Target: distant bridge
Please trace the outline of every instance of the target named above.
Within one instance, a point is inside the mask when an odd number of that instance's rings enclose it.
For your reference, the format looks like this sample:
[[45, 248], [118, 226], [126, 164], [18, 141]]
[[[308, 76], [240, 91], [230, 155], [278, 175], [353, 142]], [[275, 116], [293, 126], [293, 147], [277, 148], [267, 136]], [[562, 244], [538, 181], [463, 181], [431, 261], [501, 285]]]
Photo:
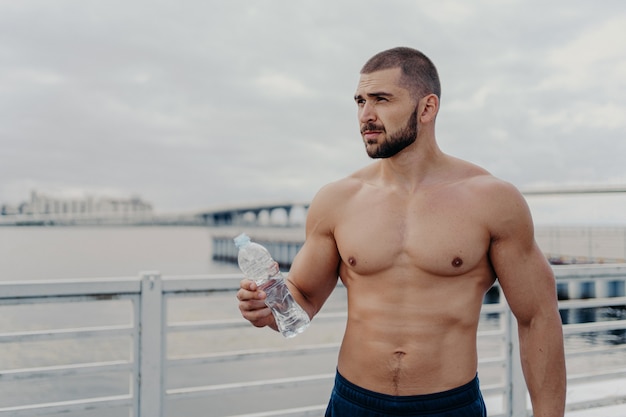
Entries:
[[577, 186], [573, 187], [565, 186], [557, 188], [530, 188], [525, 190], [521, 190], [522, 194], [526, 196], [535, 196], [558, 195], [572, 195], [595, 194], [603, 194], [626, 193], [626, 186], [622, 185], [617, 185], [613, 186]]
[[225, 205], [212, 208], [198, 214], [205, 224], [212, 226], [224, 226], [245, 224], [264, 225], [283, 225], [287, 226], [292, 225], [302, 224], [310, 204], [310, 202], [294, 201], [280, 201], [278, 202], [250, 203], [244, 203], [237, 205]]
[[218, 206], [203, 210], [192, 212], [159, 213], [155, 212], [135, 213], [113, 212], [91, 213], [36, 213], [0, 215], [0, 226], [123, 226], [146, 225], [182, 225], [213, 226], [236, 226], [241, 225], [264, 226], [298, 226], [303, 225], [310, 202], [288, 201], [273, 202], [236, 204]]

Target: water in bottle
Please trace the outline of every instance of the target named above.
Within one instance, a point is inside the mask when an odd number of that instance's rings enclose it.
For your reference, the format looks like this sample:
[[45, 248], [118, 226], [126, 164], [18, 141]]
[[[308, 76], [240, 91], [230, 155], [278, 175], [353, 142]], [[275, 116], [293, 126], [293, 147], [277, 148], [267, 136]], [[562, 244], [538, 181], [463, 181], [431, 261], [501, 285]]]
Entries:
[[252, 241], [245, 233], [237, 236], [234, 241], [239, 250], [238, 255], [238, 265], [247, 278], [254, 280], [260, 290], [264, 291], [267, 295], [265, 302], [272, 312], [276, 321], [278, 328], [282, 335], [288, 338], [293, 337], [305, 330], [310, 323], [309, 316], [295, 301], [288, 288], [277, 264], [265, 247]]

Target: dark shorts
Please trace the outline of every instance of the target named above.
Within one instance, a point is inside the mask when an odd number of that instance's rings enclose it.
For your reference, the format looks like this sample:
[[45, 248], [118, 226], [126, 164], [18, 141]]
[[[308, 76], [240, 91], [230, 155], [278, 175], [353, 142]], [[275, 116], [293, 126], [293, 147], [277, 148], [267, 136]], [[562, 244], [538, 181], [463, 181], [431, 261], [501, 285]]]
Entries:
[[425, 395], [405, 396], [395, 396], [382, 394], [364, 389], [351, 383], [337, 372], [334, 387], [326, 413], [324, 417], [374, 417], [397, 416], [460, 417], [487, 417], [485, 405], [479, 387], [479, 382], [477, 377], [465, 385], [443, 392]]

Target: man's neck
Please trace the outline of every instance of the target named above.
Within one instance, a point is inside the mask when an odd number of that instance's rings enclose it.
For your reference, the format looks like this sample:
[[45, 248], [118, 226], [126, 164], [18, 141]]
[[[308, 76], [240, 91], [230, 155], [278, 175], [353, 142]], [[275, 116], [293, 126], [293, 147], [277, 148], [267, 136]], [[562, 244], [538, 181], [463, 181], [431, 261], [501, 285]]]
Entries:
[[439, 177], [443, 167], [446, 165], [447, 157], [438, 147], [435, 140], [423, 137], [418, 137], [417, 141], [412, 145], [406, 148], [396, 155], [390, 158], [382, 159], [379, 166], [381, 180], [385, 183], [411, 191], [416, 190], [426, 184], [436, 182]]

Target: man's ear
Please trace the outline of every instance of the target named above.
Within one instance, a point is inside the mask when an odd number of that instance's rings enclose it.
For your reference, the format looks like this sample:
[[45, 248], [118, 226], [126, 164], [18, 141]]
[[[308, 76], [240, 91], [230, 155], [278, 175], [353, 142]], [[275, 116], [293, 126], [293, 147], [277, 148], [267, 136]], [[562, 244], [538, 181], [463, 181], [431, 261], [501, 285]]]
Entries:
[[435, 119], [439, 109], [439, 98], [434, 94], [429, 94], [421, 99], [420, 102], [421, 110], [420, 115], [420, 119], [421, 123], [426, 123], [433, 122]]

